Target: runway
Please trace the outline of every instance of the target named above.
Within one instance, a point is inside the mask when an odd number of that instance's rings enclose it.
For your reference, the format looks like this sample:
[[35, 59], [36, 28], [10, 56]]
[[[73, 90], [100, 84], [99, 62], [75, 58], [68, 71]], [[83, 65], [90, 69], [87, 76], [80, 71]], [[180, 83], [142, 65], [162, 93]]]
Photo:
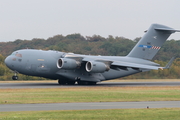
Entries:
[[[42, 83], [0, 83], [0, 89], [5, 89], [9, 88], [13, 89], [26, 88], [55, 88], [72, 87], [83, 87], [87, 85], [60, 85], [59, 84], [55, 82], [49, 83], [51, 82], [42, 82], [44, 83], [40, 82]], [[102, 82], [95, 85], [90, 85], [86, 87], [116, 87], [114, 86], [118, 87], [122, 87], [131, 86], [133, 87], [138, 86], [180, 86], [180, 82]]]
[[104, 102], [86, 103], [61, 103], [43, 104], [14, 104], [0, 105], [0, 112], [18, 111], [39, 111], [56, 110], [83, 110], [100, 109], [122, 109], [139, 108], [147, 108], [148, 105], [149, 109], [154, 108], [180, 108], [180, 101], [155, 101], [153, 102]]

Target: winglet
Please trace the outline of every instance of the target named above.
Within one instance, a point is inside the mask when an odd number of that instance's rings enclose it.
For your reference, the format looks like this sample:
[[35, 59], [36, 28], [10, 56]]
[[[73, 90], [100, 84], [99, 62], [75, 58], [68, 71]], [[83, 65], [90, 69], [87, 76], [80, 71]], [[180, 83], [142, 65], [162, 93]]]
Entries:
[[170, 68], [172, 64], [175, 59], [175, 57], [172, 57], [165, 67], [162, 69], [166, 69]]

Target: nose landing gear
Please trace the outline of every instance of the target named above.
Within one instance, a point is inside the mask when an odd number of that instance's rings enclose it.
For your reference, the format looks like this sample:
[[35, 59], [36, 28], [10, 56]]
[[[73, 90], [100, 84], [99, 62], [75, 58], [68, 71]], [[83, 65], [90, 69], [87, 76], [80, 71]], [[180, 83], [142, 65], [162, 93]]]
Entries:
[[18, 80], [18, 76], [12, 76], [13, 81], [14, 80]]
[[12, 77], [13, 80], [18, 80], [17, 72], [14, 72], [14, 75]]

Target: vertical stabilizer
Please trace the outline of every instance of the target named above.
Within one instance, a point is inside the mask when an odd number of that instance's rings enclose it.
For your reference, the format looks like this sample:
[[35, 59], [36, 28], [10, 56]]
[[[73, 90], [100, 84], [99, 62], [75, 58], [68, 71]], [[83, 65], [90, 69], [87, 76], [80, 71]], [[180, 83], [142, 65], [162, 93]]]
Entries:
[[163, 44], [172, 33], [176, 32], [180, 32], [179, 30], [175, 30], [169, 27], [163, 25], [157, 24], [152, 24], [148, 30], [145, 34], [135, 46], [127, 56], [129, 57], [133, 57], [145, 59], [152, 60], [153, 58], [159, 50]]

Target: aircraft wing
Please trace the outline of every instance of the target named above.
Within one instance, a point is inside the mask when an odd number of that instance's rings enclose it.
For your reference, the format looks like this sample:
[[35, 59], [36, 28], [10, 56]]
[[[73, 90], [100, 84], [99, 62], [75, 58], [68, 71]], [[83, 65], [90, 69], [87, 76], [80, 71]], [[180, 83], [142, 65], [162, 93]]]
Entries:
[[[136, 63], [127, 62], [117, 61], [111, 61], [104, 59], [99, 59], [101, 60], [96, 59], [95, 61], [100, 62], [102, 62], [106, 64], [109, 64], [111, 69], [120, 70], [120, 69], [127, 70], [127, 68], [130, 68], [138, 70], [143, 69], [152, 70], [165, 69], [170, 68], [170, 67], [172, 64], [175, 58], [174, 57], [167, 63], [168, 64], [164, 67], [159, 66], [151, 65]], [[84, 58], [82, 61], [84, 61], [93, 60], [93, 59]]]
[[110, 68], [116, 70], [129, 70], [126, 68], [131, 68], [137, 70], [143, 70], [141, 69], [151, 70], [166, 69], [170, 67], [175, 58], [174, 57], [172, 58], [171, 59], [165, 67], [163, 67], [156, 65], [145, 64], [137, 63], [130, 62], [120, 61], [112, 60], [105, 58], [106, 59], [100, 58], [98, 58], [86, 56], [72, 55], [70, 56], [66, 56], [66, 58], [68, 58], [76, 60], [80, 60], [82, 62], [96, 62], [96, 64], [102, 63], [106, 65]]

